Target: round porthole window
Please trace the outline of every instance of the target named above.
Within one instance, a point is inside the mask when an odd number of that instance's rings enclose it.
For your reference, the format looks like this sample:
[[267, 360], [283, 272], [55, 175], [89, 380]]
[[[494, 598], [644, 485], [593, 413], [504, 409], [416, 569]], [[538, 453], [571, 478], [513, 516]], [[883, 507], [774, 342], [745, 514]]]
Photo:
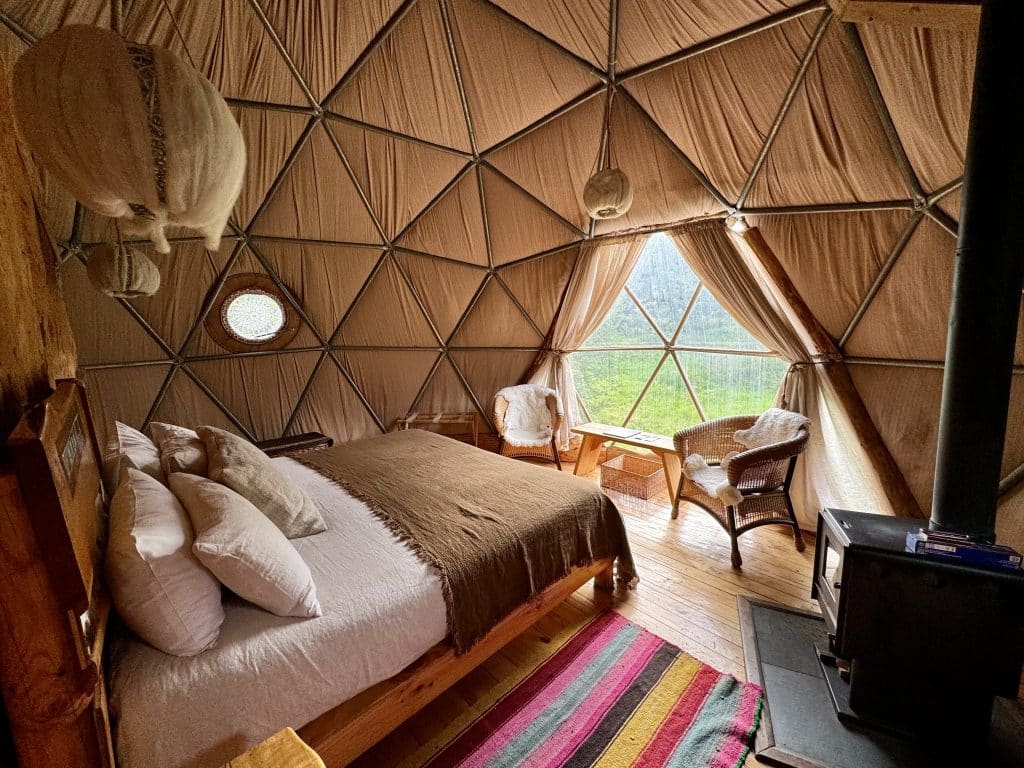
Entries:
[[271, 278], [266, 274], [251, 273], [230, 276], [219, 291], [205, 322], [206, 329], [219, 345], [232, 352], [237, 352], [280, 349], [287, 345], [298, 331], [300, 320], [297, 314]]
[[225, 300], [222, 310], [222, 321], [227, 332], [239, 341], [251, 343], [262, 343], [270, 341], [281, 332], [285, 325], [286, 313], [284, 304], [275, 296], [259, 289], [244, 289], [234, 293]]

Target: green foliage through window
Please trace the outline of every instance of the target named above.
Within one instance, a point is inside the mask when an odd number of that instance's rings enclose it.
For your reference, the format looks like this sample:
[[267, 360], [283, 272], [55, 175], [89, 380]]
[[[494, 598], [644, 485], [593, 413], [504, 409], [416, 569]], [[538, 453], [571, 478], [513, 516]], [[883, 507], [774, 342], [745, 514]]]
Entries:
[[720, 416], [757, 413], [770, 407], [787, 366], [748, 334], [703, 287], [669, 236], [659, 233], [650, 237], [626, 286], [599, 328], [570, 359], [584, 417], [601, 423], [624, 424], [650, 432], [671, 435], [680, 428]]

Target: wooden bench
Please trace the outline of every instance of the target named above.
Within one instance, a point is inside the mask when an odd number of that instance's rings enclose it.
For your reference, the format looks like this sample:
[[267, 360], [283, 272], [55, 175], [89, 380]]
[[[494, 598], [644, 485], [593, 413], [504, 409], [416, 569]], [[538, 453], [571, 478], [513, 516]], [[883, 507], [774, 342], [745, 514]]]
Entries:
[[676, 451], [671, 437], [659, 436], [653, 441], [619, 437], [606, 434], [609, 430], [621, 428], [610, 425], [591, 422], [574, 427], [571, 431], [582, 436], [583, 440], [574, 469], [574, 475], [587, 475], [594, 471], [597, 465], [600, 448], [605, 442], [612, 442], [648, 450], [658, 455], [662, 462], [670, 501], [674, 500], [678, 490], [681, 474], [681, 465], [680, 456]]

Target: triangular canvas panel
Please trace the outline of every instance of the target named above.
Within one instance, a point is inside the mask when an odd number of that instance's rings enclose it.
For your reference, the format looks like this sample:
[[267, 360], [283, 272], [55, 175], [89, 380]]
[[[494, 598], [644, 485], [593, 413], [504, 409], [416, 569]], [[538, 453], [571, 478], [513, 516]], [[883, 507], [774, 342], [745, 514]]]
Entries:
[[246, 108], [232, 108], [233, 112], [242, 132], [246, 147], [246, 171], [243, 186], [233, 212], [233, 220], [242, 228], [247, 227], [283, 167], [286, 160], [309, 121], [309, 116], [282, 111]]
[[609, 0], [549, 0], [543, 3], [538, 3], [531, 0], [496, 0], [496, 4], [559, 45], [603, 70], [607, 67], [610, 17]]
[[967, 141], [974, 67], [978, 40], [977, 31], [917, 27], [908, 25], [862, 24], [858, 28], [878, 84], [908, 157], [927, 192], [962, 174]]
[[627, 293], [621, 292], [609, 312], [600, 325], [583, 344], [582, 349], [593, 348], [637, 346], [663, 347], [664, 343]]
[[380, 429], [334, 361], [328, 357], [314, 376], [312, 383], [296, 413], [296, 418], [287, 433], [294, 435], [310, 432], [321, 432], [337, 442], [345, 442], [380, 434]]
[[848, 365], [848, 370], [856, 388], [883, 441], [899, 468], [921, 509], [927, 514], [931, 508], [943, 372], [939, 369], [865, 365]]
[[405, 234], [398, 240], [398, 244], [407, 248], [484, 266], [488, 265], [486, 240], [482, 220], [482, 209], [476, 172], [469, 171], [434, 205], [415, 221]]
[[488, 224], [494, 263], [497, 266], [578, 240], [580, 235], [554, 215], [490, 169], [482, 169], [482, 174]]
[[380, 257], [382, 252], [375, 248], [364, 248], [321, 245], [313, 243], [268, 241], [255, 241], [255, 245], [294, 295], [325, 339], [329, 339]]
[[362, 129], [340, 121], [331, 121], [330, 127], [388, 237], [394, 237], [447, 185], [466, 164], [465, 157], [375, 131]]
[[938, 199], [936, 204], [939, 208], [953, 218], [954, 221], [959, 221], [961, 215], [962, 197], [962, 187]]
[[348, 351], [337, 352], [339, 360], [344, 364], [378, 416], [388, 429], [392, 428], [396, 420], [408, 413], [417, 394], [438, 357], [438, 352], [400, 351]]
[[105, 446], [115, 420], [136, 428], [140, 429], [170, 369], [170, 363], [152, 365], [104, 369], [85, 370], [83, 375], [88, 395], [90, 409], [100, 446]]
[[664, 350], [648, 351], [581, 351], [573, 353], [571, 360], [572, 371], [578, 394], [592, 420], [608, 424], [622, 424], [627, 415], [664, 355]]
[[672, 435], [681, 428], [699, 423], [700, 416], [686, 388], [680, 373], [670, 355], [663, 364], [628, 422], [631, 427], [658, 434]]
[[496, 279], [491, 279], [486, 285], [481, 295], [450, 343], [458, 347], [535, 347], [540, 345], [542, 338], [515, 304], [509, 295]]
[[214, 85], [223, 96], [255, 101], [306, 106], [310, 104], [281, 54], [250, 3], [245, 0], [224, 0], [219, 3], [196, 3], [189, 0], [168, 0], [160, 3], [136, 3], [125, 15], [125, 37], [130, 40], [140, 40], [168, 48], [186, 61], [191, 61]]
[[361, 0], [357, 2], [321, 2], [317, 0], [259, 0], [261, 5], [316, 99], [320, 102], [340, 80], [361, 53], [401, 4], [401, 0]]
[[266, 207], [254, 223], [253, 232], [257, 234], [360, 243], [381, 243], [381, 236], [342, 161], [324, 128], [322, 125], [316, 127]]
[[910, 195], [869, 94], [842, 25], [832, 23], [823, 38], [789, 109], [746, 203], [749, 207], [761, 207], [902, 199]]
[[395, 346], [436, 347], [439, 343], [408, 285], [392, 260], [388, 259], [375, 275], [343, 324], [334, 343], [346, 346]]
[[242, 423], [247, 427], [258, 440], [280, 437], [303, 389], [308, 381], [320, 356], [320, 352], [300, 352], [192, 362], [189, 367]]
[[845, 351], [848, 355], [905, 359], [942, 360], [945, 356], [946, 336], [951, 295], [955, 241], [941, 227], [926, 218], [921, 221], [882, 287], [868, 307], [846, 345]]
[[835, 340], [841, 337], [909, 220], [908, 211], [877, 211], [871, 212], [758, 217], [755, 223], [813, 314]]
[[645, 0], [645, 2], [622, 2], [619, 9], [618, 50], [619, 72], [625, 72], [632, 68], [691, 47], [745, 26], [799, 4], [800, 0], [732, 0], [728, 3], [716, 2], [694, 2], [690, 0]]
[[417, 293], [423, 301], [429, 316], [442, 339], [448, 339], [472, 298], [476, 293], [486, 275], [485, 271], [476, 267], [409, 253], [397, 251], [394, 256], [405, 272]]
[[75, 336], [79, 365], [90, 365], [166, 359], [167, 355], [160, 346], [117, 299], [101, 294], [88, 280], [85, 266], [76, 257], [67, 261], [61, 269], [61, 287], [64, 300]]
[[209, 397], [195, 382], [183, 368], [179, 368], [175, 373], [165, 395], [153, 416], [153, 421], [175, 424], [193, 429], [199, 426], [213, 426], [244, 437], [243, 432], [233, 423], [224, 410]]
[[718, 211], [723, 208], [643, 118], [634, 106], [623, 99], [617, 99], [613, 106], [610, 133], [612, 163], [626, 173], [632, 183], [634, 194], [632, 206], [626, 214], [617, 218], [597, 222], [596, 233], [606, 233], [680, 221]]
[[804, 20], [797, 19], [628, 81], [624, 85], [669, 137], [730, 201], [735, 201], [761, 149], [810, 41], [813, 28], [807, 26], [821, 19], [818, 13]]
[[452, 0], [450, 14], [459, 62], [478, 149], [482, 151], [530, 124], [600, 82], [592, 73], [561, 53], [557, 49], [523, 30], [486, 5], [472, 0]]
[[551, 208], [584, 230], [589, 226], [590, 220], [582, 201], [583, 188], [596, 168], [600, 147], [607, 101], [602, 94], [588, 100], [556, 119], [488, 155], [488, 162]]
[[455, 351], [451, 353], [451, 360], [462, 372], [481, 405], [488, 414], [492, 413], [494, 396], [501, 388], [520, 383], [532, 365], [536, 357], [536, 352], [478, 351]]
[[452, 65], [438, 3], [422, 2], [416, 4], [398, 24], [335, 98], [326, 106], [335, 112], [384, 128], [464, 151], [471, 151], [463, 109]]
[[131, 300], [132, 305], [157, 333], [175, 350], [180, 350], [200, 311], [207, 293], [216, 280], [218, 272], [213, 259], [200, 243], [183, 243], [175, 246], [169, 255], [156, 254], [151, 247], [138, 247], [139, 251], [143, 253], [157, 265], [161, 274], [160, 288], [154, 295]]
[[411, 404], [410, 410], [421, 413], [458, 412], [476, 412], [475, 407], [464, 385], [456, 373], [449, 359], [445, 357], [441, 361], [419, 399]]
[[550, 327], [579, 252], [579, 248], [570, 248], [539, 259], [529, 261], [501, 269], [498, 274], [520, 303], [525, 308], [539, 328], [547, 334]]

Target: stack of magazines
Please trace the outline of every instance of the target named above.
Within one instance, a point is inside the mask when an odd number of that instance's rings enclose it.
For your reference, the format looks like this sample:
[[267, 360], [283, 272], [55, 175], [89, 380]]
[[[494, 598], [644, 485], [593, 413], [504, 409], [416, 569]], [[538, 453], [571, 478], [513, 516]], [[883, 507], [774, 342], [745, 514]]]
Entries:
[[1021, 566], [1023, 556], [1010, 547], [976, 542], [961, 534], [921, 529], [917, 532], [908, 532], [906, 536], [906, 551], [926, 556], [954, 560], [973, 565], [1011, 570], [1018, 570]]

